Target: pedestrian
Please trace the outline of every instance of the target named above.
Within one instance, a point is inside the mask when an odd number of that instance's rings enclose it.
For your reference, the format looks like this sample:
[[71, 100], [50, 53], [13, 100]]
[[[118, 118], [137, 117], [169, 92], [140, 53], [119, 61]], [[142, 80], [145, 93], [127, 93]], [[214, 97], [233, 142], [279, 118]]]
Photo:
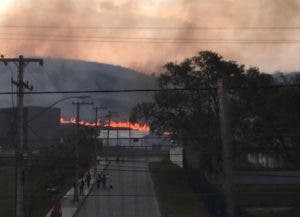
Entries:
[[97, 155], [97, 162], [99, 166], [100, 164], [100, 157], [101, 156]]
[[100, 187], [100, 186], [102, 179], [101, 174], [98, 174], [97, 177], [97, 189], [101, 188]]
[[84, 194], [84, 181], [83, 176], [80, 180], [80, 184], [79, 188], [80, 192], [79, 194], [83, 196]]
[[87, 186], [89, 189], [90, 186], [91, 176], [90, 172], [87, 172], [86, 177]]
[[106, 187], [106, 177], [105, 172], [102, 177], [102, 184], [104, 190]]
[[113, 189], [112, 180], [111, 176], [108, 174], [106, 176], [107, 185], [108, 185], [110, 190], [112, 190]]
[[57, 200], [59, 199], [55, 200], [52, 211], [51, 212], [50, 217], [61, 217], [62, 215], [61, 204], [59, 200]]

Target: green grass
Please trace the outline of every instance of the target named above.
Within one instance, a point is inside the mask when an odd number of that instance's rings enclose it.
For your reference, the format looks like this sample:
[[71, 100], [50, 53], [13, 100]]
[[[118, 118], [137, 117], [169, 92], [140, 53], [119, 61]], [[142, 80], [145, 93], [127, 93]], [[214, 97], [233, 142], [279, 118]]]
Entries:
[[162, 217], [207, 217], [211, 216], [208, 212], [204, 205], [197, 197], [193, 192], [186, 179], [183, 169], [166, 159], [159, 162], [153, 162], [149, 164], [149, 166], [154, 184], [156, 195], [157, 195]]
[[235, 196], [237, 201], [241, 206], [252, 207], [276, 207], [295, 206], [300, 207], [300, 185], [245, 185], [243, 186], [237, 186], [233, 189], [235, 189]]
[[[262, 208], [251, 212], [255, 217], [300, 217], [300, 185], [245, 185], [243, 186], [235, 186], [235, 190], [234, 195], [237, 202], [241, 207], [254, 208]], [[272, 210], [272, 207], [279, 208], [284, 208], [277, 210]]]
[[[63, 177], [64, 181], [61, 181], [61, 185], [57, 186], [58, 191], [56, 193], [52, 194], [47, 193], [45, 186], [49, 183], [48, 179], [49, 175], [54, 175], [53, 171], [47, 168], [39, 168], [35, 167], [35, 169], [27, 170], [25, 174], [24, 200], [25, 217], [38, 217], [45, 216], [51, 207], [54, 198], [56, 198], [62, 195], [70, 188], [71, 184], [71, 177], [68, 173]], [[15, 173], [14, 168], [12, 164], [9, 166], [1, 163], [0, 170], [0, 216], [15, 216]]]
[[[72, 178], [71, 174], [65, 174], [64, 177], [61, 173], [59, 176], [54, 172], [44, 168], [43, 170], [32, 170], [27, 173], [27, 178], [25, 182], [25, 210], [26, 216], [31, 217], [38, 217], [45, 216], [51, 207], [55, 198], [60, 198], [69, 190], [72, 185]], [[59, 177], [59, 184], [52, 186], [58, 189], [55, 193], [49, 193], [46, 191], [48, 182], [50, 183], [49, 179], [49, 175]]]
[[14, 171], [12, 167], [5, 166], [1, 166], [3, 167], [0, 167], [0, 216], [14, 216]]

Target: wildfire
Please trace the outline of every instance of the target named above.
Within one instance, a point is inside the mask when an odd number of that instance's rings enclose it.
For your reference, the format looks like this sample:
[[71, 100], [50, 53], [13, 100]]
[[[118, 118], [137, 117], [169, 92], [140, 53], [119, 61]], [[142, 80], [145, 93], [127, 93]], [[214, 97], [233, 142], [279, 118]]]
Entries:
[[[112, 121], [111, 120], [110, 125], [112, 128], [129, 128], [133, 130], [149, 132], [150, 131], [150, 127], [148, 125], [144, 124], [144, 125], [137, 123], [131, 123], [127, 121], [124, 122], [120, 121]], [[76, 119], [74, 118], [70, 118], [69, 120], [62, 118], [60, 118], [60, 123], [63, 124], [76, 124]], [[83, 126], [92, 126], [90, 127], [96, 126], [95, 122], [87, 122], [82, 120], [78, 122], [80, 123], [79, 124]], [[104, 123], [102, 123], [99, 121], [98, 120], [97, 126], [109, 126], [109, 124], [108, 122]]]

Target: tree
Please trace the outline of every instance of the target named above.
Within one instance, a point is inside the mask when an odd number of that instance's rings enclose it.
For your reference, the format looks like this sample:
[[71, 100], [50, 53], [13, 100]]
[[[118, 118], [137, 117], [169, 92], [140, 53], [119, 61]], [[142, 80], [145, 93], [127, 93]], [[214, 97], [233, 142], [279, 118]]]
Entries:
[[[131, 119], [146, 121], [150, 124], [152, 130], [161, 133], [167, 131], [172, 132], [172, 136], [174, 140], [192, 149], [199, 156], [201, 168], [207, 172], [220, 171], [220, 161], [221, 145], [219, 125], [219, 112], [217, 95], [216, 90], [216, 83], [218, 79], [223, 79], [230, 87], [229, 96], [231, 125], [236, 147], [236, 154], [243, 152], [249, 147], [265, 147], [272, 146], [273, 142], [278, 140], [279, 134], [273, 130], [275, 113], [277, 113], [276, 109], [269, 109], [270, 106], [274, 106], [279, 96], [280, 91], [276, 89], [267, 88], [277, 83], [272, 76], [261, 72], [257, 67], [251, 67], [246, 69], [244, 65], [240, 65], [234, 61], [228, 61], [218, 54], [210, 51], [202, 51], [196, 56], [186, 59], [178, 64], [173, 62], [167, 63], [164, 67], [164, 72], [158, 77], [157, 81], [161, 91], [155, 94], [154, 103], [140, 103], [132, 110]], [[169, 91], [170, 88], [179, 89], [183, 90]], [[286, 109], [284, 105], [281, 109]]]
[[[178, 64], [172, 62], [168, 63], [164, 66], [165, 71], [158, 79], [158, 85], [162, 90], [155, 95], [155, 103], [148, 104], [144, 103], [138, 104], [133, 110], [132, 117], [142, 117], [150, 120], [150, 127], [161, 133], [167, 131], [172, 132], [173, 139], [180, 143], [191, 147], [198, 152], [201, 160], [201, 165], [205, 165], [207, 170], [214, 170], [220, 159], [220, 140], [218, 118], [218, 105], [216, 89], [214, 88], [218, 79], [222, 78], [228, 81], [231, 85], [240, 86], [245, 76], [244, 74], [245, 70], [243, 65], [239, 65], [233, 61], [225, 61], [219, 54], [209, 51], [202, 51], [196, 56], [189, 58]], [[181, 88], [185, 91], [164, 91], [170, 88]]]

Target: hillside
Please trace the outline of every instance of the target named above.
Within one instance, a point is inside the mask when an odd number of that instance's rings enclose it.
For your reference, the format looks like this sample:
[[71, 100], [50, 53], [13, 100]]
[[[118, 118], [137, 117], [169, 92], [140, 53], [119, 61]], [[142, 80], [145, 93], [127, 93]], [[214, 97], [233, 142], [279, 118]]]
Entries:
[[[151, 88], [155, 87], [155, 80], [154, 78], [123, 67], [100, 63], [61, 59], [45, 58], [43, 67], [33, 64], [27, 66], [25, 72], [25, 79], [29, 81], [34, 87], [34, 91], [43, 91], [48, 90], [52, 91], [69, 90], [106, 90]], [[109, 93], [107, 94], [92, 94], [95, 104], [99, 106], [105, 106], [114, 111], [118, 111], [124, 117], [136, 103], [140, 101], [146, 101], [151, 100], [151, 94], [147, 93]], [[59, 99], [70, 95], [60, 94], [53, 95], [43, 95], [25, 96], [25, 105], [34, 105], [47, 106]], [[13, 71], [13, 77], [17, 80], [17, 70], [14, 65], [10, 65], [11, 70], [7, 67], [0, 65], [0, 81], [1, 91], [11, 91], [11, 71]], [[57, 107], [62, 108], [63, 117], [69, 117], [74, 116], [75, 108], [71, 105], [71, 101], [61, 103]], [[8, 107], [12, 105], [12, 101], [11, 96], [0, 96], [0, 107]], [[94, 117], [91, 108], [82, 108], [82, 117], [86, 119], [91, 119]], [[87, 95], [85, 94], [74, 94], [77, 95]]]

